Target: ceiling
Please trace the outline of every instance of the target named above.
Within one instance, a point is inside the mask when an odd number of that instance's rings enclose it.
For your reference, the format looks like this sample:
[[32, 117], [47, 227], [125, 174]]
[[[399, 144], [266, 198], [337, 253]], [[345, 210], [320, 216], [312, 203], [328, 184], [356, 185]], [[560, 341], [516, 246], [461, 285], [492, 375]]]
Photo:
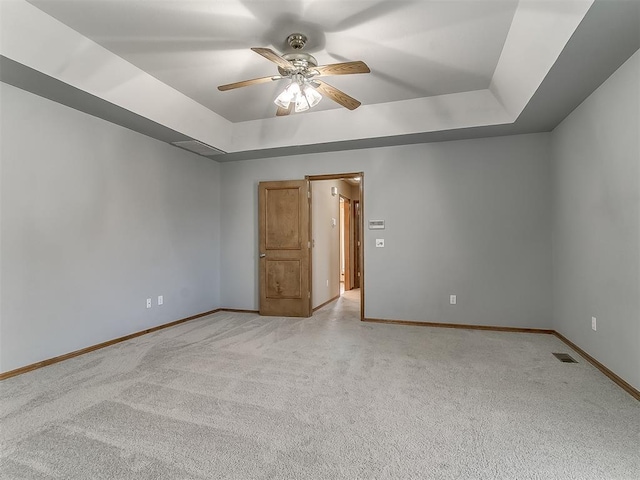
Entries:
[[[461, 0], [451, 1], [351, 0], [28, 0], [2, 0], [1, 80], [166, 141], [197, 140], [229, 153], [215, 158], [227, 160], [296, 153], [550, 130], [640, 46], [640, 2], [620, 0]], [[276, 119], [273, 100], [286, 83], [277, 81], [224, 92], [217, 91], [217, 85], [277, 74], [276, 65], [251, 51], [250, 47], [267, 47], [281, 53], [288, 51], [286, 36], [298, 31], [310, 38], [305, 48], [321, 65], [362, 59], [370, 68], [372, 73], [327, 77], [327, 82], [363, 102], [361, 107], [350, 112], [327, 98], [310, 111]]]
[[[280, 52], [291, 51], [285, 40], [290, 33], [303, 32], [309, 39], [303, 51], [311, 53], [321, 65], [362, 59], [372, 70], [371, 75], [341, 76], [327, 81], [368, 105], [488, 88], [502, 50], [518, 2], [511, 0], [412, 1], [291, 0], [287, 1], [243, 0], [206, 1], [170, 0], [165, 1], [115, 0], [29, 0], [33, 5], [165, 83], [232, 122], [238, 122], [274, 117], [276, 108], [271, 102], [283, 87], [283, 82], [276, 82], [220, 93], [215, 86], [247, 79], [278, 74], [276, 65], [252, 52], [249, 47], [268, 47]], [[342, 108], [333, 101], [323, 101], [309, 114], [328, 109]]]

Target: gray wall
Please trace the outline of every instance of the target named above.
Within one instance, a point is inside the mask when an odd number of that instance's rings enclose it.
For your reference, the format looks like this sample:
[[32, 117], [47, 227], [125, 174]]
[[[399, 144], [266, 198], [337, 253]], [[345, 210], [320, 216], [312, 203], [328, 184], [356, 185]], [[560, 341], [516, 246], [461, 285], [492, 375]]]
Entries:
[[[636, 52], [625, 64], [553, 131], [552, 138], [554, 161], [554, 215], [553, 222], [554, 296], [553, 309], [555, 329], [564, 335], [636, 388], [640, 388], [640, 97], [640, 52]], [[597, 332], [591, 329], [591, 316], [597, 317]]]
[[[376, 318], [541, 328], [551, 328], [551, 210], [550, 143], [548, 134], [529, 135], [394, 147], [222, 163], [222, 270], [225, 274], [221, 292], [224, 307], [258, 309], [257, 272], [257, 185], [259, 181], [299, 178], [308, 175], [365, 171], [364, 218], [386, 220], [386, 231], [364, 231], [365, 262], [366, 316]], [[386, 248], [374, 248], [375, 238], [385, 238]], [[458, 305], [449, 306], [449, 294], [458, 294]]]
[[[1, 108], [1, 245], [0, 370], [6, 371], [154, 326], [219, 307], [220, 257], [220, 177], [217, 163], [68, 108], [7, 85], [0, 83]], [[145, 299], [152, 297], [154, 307], [146, 310]], [[164, 306], [157, 306], [157, 295], [164, 295]]]

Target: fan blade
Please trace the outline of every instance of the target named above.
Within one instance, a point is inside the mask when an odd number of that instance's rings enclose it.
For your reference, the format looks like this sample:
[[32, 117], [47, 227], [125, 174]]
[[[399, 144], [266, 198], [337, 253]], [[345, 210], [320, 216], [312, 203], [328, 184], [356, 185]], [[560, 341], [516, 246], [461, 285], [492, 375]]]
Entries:
[[287, 108], [278, 107], [277, 111], [276, 112], [276, 116], [285, 116], [289, 115], [292, 111], [294, 106], [294, 104], [292, 101]]
[[353, 110], [359, 107], [361, 103], [340, 90], [326, 83], [319, 80], [314, 80], [312, 83], [317, 91], [339, 104], [350, 110]]
[[239, 88], [252, 85], [270, 82], [271, 81], [279, 80], [284, 77], [277, 75], [275, 76], [263, 77], [254, 79], [237, 82], [229, 84], [218, 86], [218, 90], [223, 91]]
[[353, 62], [348, 62], [326, 65], [310, 68], [311, 71], [318, 71], [320, 76], [339, 75], [351, 74], [370, 73], [369, 67], [363, 61], [351, 61]]
[[261, 55], [267, 59], [275, 63], [282, 68], [286, 70], [290, 70], [295, 69], [294, 65], [276, 53], [272, 50], [267, 48], [253, 47], [251, 50]]

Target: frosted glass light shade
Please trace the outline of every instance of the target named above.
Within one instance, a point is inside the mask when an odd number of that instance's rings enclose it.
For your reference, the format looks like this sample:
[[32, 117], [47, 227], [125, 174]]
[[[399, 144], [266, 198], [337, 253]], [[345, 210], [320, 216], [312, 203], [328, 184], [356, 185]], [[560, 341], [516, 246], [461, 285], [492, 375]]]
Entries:
[[292, 81], [284, 90], [273, 102], [279, 107], [287, 109], [292, 101], [296, 102], [297, 97], [301, 96], [301, 92], [298, 83]]
[[307, 99], [310, 108], [314, 107], [319, 103], [322, 98], [322, 95], [316, 91], [313, 87], [309, 85], [304, 85], [303, 92]]
[[297, 97], [295, 101], [295, 112], [302, 112], [307, 110], [311, 107], [308, 101], [306, 96], [302, 93], [297, 96]]

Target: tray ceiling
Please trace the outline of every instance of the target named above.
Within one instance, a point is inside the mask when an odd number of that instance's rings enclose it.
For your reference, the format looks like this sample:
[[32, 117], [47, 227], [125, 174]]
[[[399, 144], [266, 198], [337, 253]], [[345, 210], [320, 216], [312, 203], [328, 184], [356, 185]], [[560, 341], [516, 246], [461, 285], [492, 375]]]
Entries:
[[[550, 129], [638, 47], [639, 3], [584, 0], [458, 0], [452, 1], [352, 0], [206, 0], [14, 0], [1, 2], [0, 80], [170, 142], [195, 140], [228, 153], [215, 158], [222, 161], [277, 152], [298, 153], [511, 133]], [[372, 69], [370, 74], [326, 77], [326, 81], [362, 102], [359, 108], [350, 112], [326, 98], [307, 112], [276, 118], [273, 100], [287, 82], [271, 82], [225, 92], [217, 91], [217, 85], [276, 74], [276, 66], [249, 49], [256, 46], [287, 52], [286, 36], [296, 31], [310, 38], [304, 50], [314, 55], [320, 64], [362, 60]]]
[[[484, 89], [488, 89], [508, 33], [517, 5], [514, 0], [413, 1], [368, 2], [364, 1], [258, 1], [236, 0], [214, 1], [162, 1], [94, 0], [82, 2], [65, 0], [29, 0], [33, 5], [146, 72], [232, 122], [272, 118], [276, 112], [272, 101], [286, 84], [276, 82], [220, 93], [215, 86], [242, 80], [278, 74], [276, 66], [250, 51], [250, 47], [268, 47], [280, 52], [291, 51], [285, 40], [289, 33], [302, 32], [310, 39], [304, 50], [314, 55], [320, 65], [361, 59], [371, 67], [372, 74], [326, 79], [332, 84], [368, 105]], [[323, 110], [342, 108], [325, 98], [309, 115]]]

